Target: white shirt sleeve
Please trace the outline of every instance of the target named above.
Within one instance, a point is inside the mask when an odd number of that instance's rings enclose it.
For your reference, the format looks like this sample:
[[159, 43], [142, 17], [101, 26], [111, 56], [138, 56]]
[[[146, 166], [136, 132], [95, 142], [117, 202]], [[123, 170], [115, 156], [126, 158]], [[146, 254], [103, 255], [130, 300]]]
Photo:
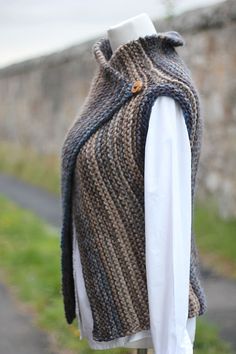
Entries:
[[156, 99], [152, 108], [145, 147], [145, 172], [144, 176], [145, 196], [145, 226], [146, 248], [146, 264], [151, 333], [155, 353], [164, 354], [192, 354], [195, 329], [195, 317], [188, 320], [189, 282], [191, 234], [191, 152], [187, 129], [182, 111], [178, 103], [170, 97], [162, 96]]

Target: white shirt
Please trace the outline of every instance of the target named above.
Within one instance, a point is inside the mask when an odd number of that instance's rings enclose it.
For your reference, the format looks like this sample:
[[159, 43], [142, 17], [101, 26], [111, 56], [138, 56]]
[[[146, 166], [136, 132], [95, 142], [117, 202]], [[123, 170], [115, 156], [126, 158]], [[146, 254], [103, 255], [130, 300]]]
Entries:
[[80, 333], [80, 339], [86, 337], [92, 349], [107, 349], [119, 347], [140, 348], [154, 348], [154, 354], [192, 354], [196, 327], [196, 317], [188, 318], [191, 228], [191, 152], [187, 129], [182, 111], [178, 103], [170, 97], [162, 96], [156, 99], [151, 112], [148, 129], [145, 148], [144, 191], [145, 215], [146, 264], [148, 296], [150, 319], [150, 330], [141, 331], [135, 334], [105, 342], [94, 341], [92, 336], [93, 320], [90, 305], [87, 294], [82, 273], [79, 250], [74, 231], [73, 235], [73, 267], [75, 283], [76, 311]]

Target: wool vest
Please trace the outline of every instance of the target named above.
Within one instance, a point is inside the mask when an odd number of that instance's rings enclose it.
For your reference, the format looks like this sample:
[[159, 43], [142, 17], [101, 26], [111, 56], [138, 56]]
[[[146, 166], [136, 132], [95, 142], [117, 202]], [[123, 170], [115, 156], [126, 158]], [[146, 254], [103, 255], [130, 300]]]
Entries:
[[[162, 95], [171, 97], [179, 103], [183, 111], [191, 148], [192, 221], [194, 216], [194, 203], [203, 127], [198, 93], [191, 78], [191, 74], [175, 47], [184, 45], [184, 40], [178, 32], [169, 31], [138, 38], [120, 46], [113, 53], [108, 38], [97, 39], [91, 50], [98, 65], [90, 86], [88, 94], [78, 115], [67, 132], [62, 148], [61, 159], [61, 191], [63, 216], [61, 235], [61, 251], [62, 291], [66, 321], [71, 324], [76, 315], [72, 256], [72, 235], [73, 229], [77, 238], [81, 257], [82, 270], [94, 322], [93, 332], [94, 340], [107, 341], [132, 334], [150, 328], [145, 262], [144, 186], [144, 160], [145, 144], [151, 110], [156, 98]], [[189, 302], [188, 317], [199, 316], [205, 313], [207, 308], [206, 296], [200, 280], [200, 263], [192, 222], [191, 233], [191, 247], [189, 289]]]

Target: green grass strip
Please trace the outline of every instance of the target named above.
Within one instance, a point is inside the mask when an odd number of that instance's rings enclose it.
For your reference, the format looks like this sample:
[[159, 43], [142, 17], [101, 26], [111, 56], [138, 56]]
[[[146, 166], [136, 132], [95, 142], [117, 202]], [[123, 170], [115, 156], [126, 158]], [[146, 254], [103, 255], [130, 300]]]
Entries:
[[33, 185], [41, 187], [48, 191], [53, 193], [59, 195], [60, 191], [60, 165], [59, 156], [55, 154], [41, 154], [29, 147], [19, 146], [14, 144], [10, 144], [6, 142], [0, 142], [0, 171], [5, 173], [16, 177]]
[[219, 217], [216, 205], [212, 201], [204, 205], [198, 202], [195, 211], [195, 218], [194, 222], [195, 226], [197, 244], [199, 247], [199, 252], [205, 264], [212, 268], [220, 274], [231, 278], [236, 279], [236, 219], [233, 218], [225, 220]]

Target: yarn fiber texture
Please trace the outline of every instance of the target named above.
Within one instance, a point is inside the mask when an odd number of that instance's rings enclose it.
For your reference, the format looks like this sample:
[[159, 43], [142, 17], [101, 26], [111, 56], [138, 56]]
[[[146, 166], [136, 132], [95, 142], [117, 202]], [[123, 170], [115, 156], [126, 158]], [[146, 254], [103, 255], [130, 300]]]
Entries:
[[[169, 31], [138, 38], [120, 46], [113, 53], [108, 38], [101, 38], [93, 44], [92, 51], [98, 65], [90, 86], [89, 92], [79, 113], [67, 133], [62, 147], [61, 158], [61, 195], [63, 216], [61, 234], [61, 290], [63, 297], [66, 321], [70, 324], [75, 317], [75, 295], [72, 258], [72, 233], [74, 228], [81, 257], [82, 271], [94, 321], [93, 338], [98, 341], [106, 341], [133, 334], [139, 331], [150, 329], [145, 261], [144, 184], [144, 164], [145, 144], [151, 110], [156, 98], [163, 95], [171, 97], [179, 103], [183, 111], [191, 148], [191, 180], [192, 202], [192, 221], [194, 216], [194, 204], [197, 182], [197, 176], [201, 147], [203, 124], [198, 93], [195, 87], [189, 70], [175, 48], [185, 43], [179, 32]], [[189, 283], [189, 300], [188, 317], [199, 316], [205, 313], [207, 309], [206, 295], [201, 284], [200, 263], [193, 225], [191, 231], [191, 249]], [[142, 81], [142, 89], [134, 93], [132, 88], [136, 80]]]

